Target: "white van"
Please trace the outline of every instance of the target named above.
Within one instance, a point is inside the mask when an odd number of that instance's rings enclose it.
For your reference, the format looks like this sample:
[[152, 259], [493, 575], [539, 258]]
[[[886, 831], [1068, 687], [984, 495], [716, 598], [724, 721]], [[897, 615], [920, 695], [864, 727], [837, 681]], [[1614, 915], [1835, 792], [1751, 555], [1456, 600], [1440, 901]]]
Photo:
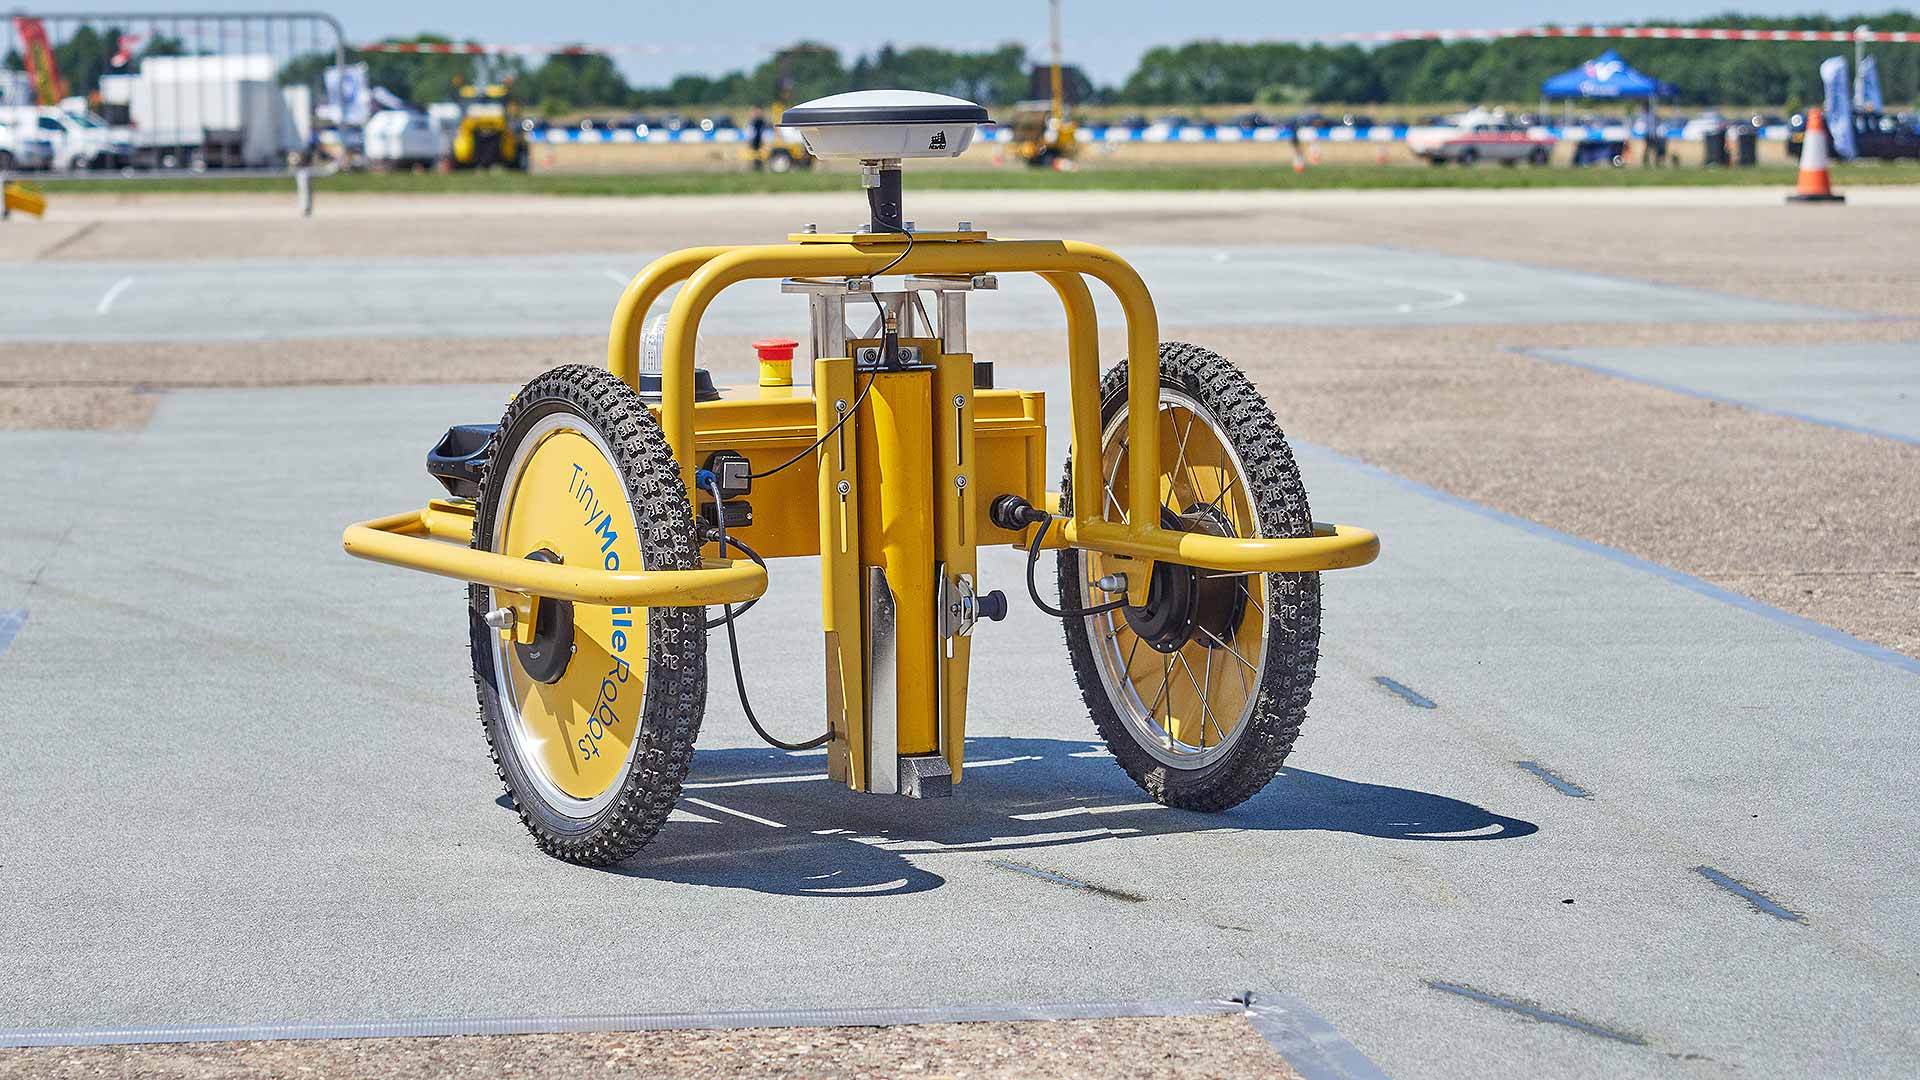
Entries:
[[53, 145], [53, 168], [64, 170], [119, 167], [127, 164], [132, 149], [122, 140], [116, 139], [105, 123], [90, 115], [74, 115], [55, 107], [18, 106], [0, 109], [0, 119], [20, 132], [29, 132]]
[[451, 154], [451, 132], [440, 118], [421, 113], [396, 109], [375, 113], [364, 125], [364, 154], [371, 167], [383, 169], [402, 169], [434, 166]]
[[54, 157], [52, 145], [46, 140], [38, 138], [31, 129], [17, 130], [4, 122], [0, 122], [0, 173], [19, 171], [36, 171], [50, 168]]

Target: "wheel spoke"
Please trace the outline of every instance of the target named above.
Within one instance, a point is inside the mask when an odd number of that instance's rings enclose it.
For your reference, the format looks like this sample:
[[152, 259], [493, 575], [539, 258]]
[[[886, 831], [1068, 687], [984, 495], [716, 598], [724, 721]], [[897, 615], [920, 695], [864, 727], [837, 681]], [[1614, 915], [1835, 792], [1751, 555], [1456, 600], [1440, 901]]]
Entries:
[[1263, 605], [1256, 599], [1244, 580], [1238, 584], [1242, 592], [1249, 602], [1253, 604], [1264, 622], [1267, 618], [1266, 612]]
[[[1194, 675], [1183, 651], [1170, 654], [1178, 659], [1197, 695], [1202, 713], [1202, 725], [1199, 741], [1200, 746], [1205, 747], [1205, 726], [1208, 720], [1212, 719], [1210, 708], [1207, 701], [1206, 691], [1202, 688], [1200, 679]], [[1220, 730], [1217, 720], [1214, 724], [1216, 732]]]
[[1114, 493], [1114, 483], [1121, 471], [1120, 467], [1126, 456], [1129, 443], [1124, 437], [1119, 444], [1114, 456], [1112, 468], [1107, 474], [1104, 487], [1108, 505], [1119, 513], [1121, 523], [1127, 523], [1127, 510], [1120, 503]]
[[1225, 641], [1203, 627], [1197, 629], [1202, 634], [1228, 652], [1248, 670], [1258, 673], [1258, 669], [1236, 650], [1231, 642]]
[[1209, 505], [1226, 513], [1226, 509], [1220, 505], [1220, 500], [1239, 483], [1239, 478], [1237, 471], [1214, 497], [1209, 501]]
[[[1206, 658], [1204, 667], [1205, 673], [1205, 686], [1202, 691], [1203, 711], [1203, 717], [1208, 720], [1213, 719], [1210, 707], [1211, 681], [1211, 676], [1213, 665], [1213, 650], [1207, 648], [1204, 652]], [[1220, 728], [1216, 719], [1214, 723], [1216, 732], [1220, 734], [1221, 740], [1225, 741], [1225, 733]]]
[[[1194, 423], [1197, 417], [1191, 410], [1186, 410], [1188, 418], [1187, 426], [1180, 436], [1175, 461], [1169, 472], [1169, 492], [1173, 492], [1178, 476], [1184, 472], [1190, 495], [1197, 495], [1198, 490], [1194, 482], [1191, 466], [1186, 461], [1188, 444], [1190, 440]], [[1171, 423], [1177, 416], [1174, 411], [1174, 407], [1170, 406], [1168, 411]], [[1171, 508], [1177, 516], [1180, 511], [1177, 506]]]

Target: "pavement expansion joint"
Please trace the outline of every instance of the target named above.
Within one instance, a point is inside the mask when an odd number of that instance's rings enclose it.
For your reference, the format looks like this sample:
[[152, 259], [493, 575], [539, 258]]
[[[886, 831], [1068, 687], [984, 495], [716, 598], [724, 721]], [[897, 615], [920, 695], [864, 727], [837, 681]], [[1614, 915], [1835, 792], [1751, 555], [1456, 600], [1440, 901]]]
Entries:
[[1695, 872], [1712, 884], [1743, 899], [1757, 911], [1787, 922], [1804, 923], [1808, 920], [1805, 915], [1788, 908], [1769, 897], [1759, 890], [1710, 866], [1702, 865], [1694, 868]]
[[1522, 999], [1493, 994], [1461, 983], [1429, 978], [1426, 983], [1429, 987], [1479, 1003], [1510, 1012], [1535, 1021], [1562, 1026], [1589, 1035], [1637, 1046], [1648, 1046], [1648, 1040], [1643, 1036], [1584, 1019], [1572, 1014], [1549, 1010], [1537, 1004]]
[[1415, 707], [1425, 709], [1438, 709], [1437, 703], [1407, 686], [1389, 677], [1383, 675], [1374, 677], [1373, 681], [1377, 684], [1405, 700], [1409, 704]]
[[1517, 767], [1535, 776], [1564, 795], [1574, 798], [1591, 798], [1591, 792], [1554, 771], [1549, 769], [1534, 761], [1520, 761], [1515, 763]]

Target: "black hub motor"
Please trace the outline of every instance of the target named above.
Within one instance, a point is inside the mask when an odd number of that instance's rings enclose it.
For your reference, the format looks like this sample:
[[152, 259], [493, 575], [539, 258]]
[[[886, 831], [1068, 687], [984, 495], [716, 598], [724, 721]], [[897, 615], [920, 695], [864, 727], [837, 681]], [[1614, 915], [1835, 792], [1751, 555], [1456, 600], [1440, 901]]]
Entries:
[[[1147, 603], [1142, 606], [1128, 605], [1121, 610], [1130, 629], [1155, 650], [1164, 653], [1175, 653], [1196, 637], [1209, 649], [1227, 648], [1245, 612], [1246, 592], [1239, 587], [1237, 576], [1162, 561], [1154, 564]], [[1164, 529], [1224, 536], [1234, 535], [1230, 519], [1217, 507], [1207, 503], [1196, 503], [1176, 516], [1170, 508], [1162, 507], [1160, 525]]]

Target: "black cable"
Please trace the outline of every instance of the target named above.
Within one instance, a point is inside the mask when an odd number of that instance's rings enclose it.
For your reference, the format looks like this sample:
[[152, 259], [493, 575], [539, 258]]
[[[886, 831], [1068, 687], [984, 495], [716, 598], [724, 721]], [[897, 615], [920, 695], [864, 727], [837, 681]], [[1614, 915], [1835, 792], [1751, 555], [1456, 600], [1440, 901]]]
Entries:
[[1044, 537], [1053, 519], [1050, 514], [1040, 520], [1033, 540], [1028, 549], [1029, 556], [1026, 577], [1029, 594], [1034, 603], [1044, 612], [1057, 618], [1089, 617], [1115, 610], [1126, 605], [1127, 601], [1125, 597], [1083, 609], [1065, 610], [1054, 608], [1042, 599], [1035, 580], [1035, 569]]
[[[761, 479], [778, 473], [800, 461], [816, 451], [838, 432], [841, 428], [857, 411], [871, 389], [878, 370], [877, 366], [868, 372], [867, 380], [849, 409], [824, 433], [804, 450], [773, 468], [749, 474], [749, 479]], [[900, 254], [878, 272], [868, 275], [869, 279], [881, 277], [905, 260], [914, 248], [913, 233], [902, 230], [907, 239], [906, 247]], [[876, 293], [870, 293], [883, 321], [886, 317], [886, 310]], [[882, 363], [891, 362], [892, 356], [882, 357]]]
[[[736, 615], [731, 605], [722, 604], [724, 624], [727, 632], [729, 648], [738, 699], [751, 727], [769, 745], [788, 751], [804, 751], [824, 745], [832, 739], [831, 730], [815, 739], [802, 743], [789, 743], [772, 736], [759, 722], [749, 703], [740, 657], [734, 620]], [[716, 526], [722, 548], [731, 547], [739, 549], [758, 565], [765, 569], [765, 560], [743, 542], [726, 535], [724, 524]], [[720, 498], [717, 480], [709, 483], [717, 503]]]
[[[764, 559], [740, 541], [724, 534], [724, 530], [720, 530], [720, 538], [717, 542], [721, 543], [723, 556], [726, 547], [733, 547], [739, 550], [764, 569], [767, 565]], [[760, 598], [756, 597], [743, 603], [732, 609], [731, 614], [735, 617], [742, 615], [755, 606]], [[705, 621], [704, 628], [710, 630], [722, 626], [726, 621], [726, 615]]]
[[749, 480], [761, 479], [775, 474], [797, 463], [820, 448], [824, 443], [835, 435], [841, 428], [858, 410], [872, 387], [876, 371], [870, 371], [865, 383], [849, 409], [824, 433], [805, 449], [779, 465], [767, 470], [749, 474]]

